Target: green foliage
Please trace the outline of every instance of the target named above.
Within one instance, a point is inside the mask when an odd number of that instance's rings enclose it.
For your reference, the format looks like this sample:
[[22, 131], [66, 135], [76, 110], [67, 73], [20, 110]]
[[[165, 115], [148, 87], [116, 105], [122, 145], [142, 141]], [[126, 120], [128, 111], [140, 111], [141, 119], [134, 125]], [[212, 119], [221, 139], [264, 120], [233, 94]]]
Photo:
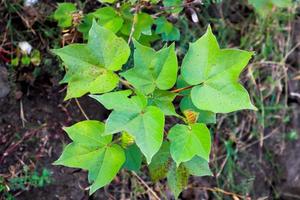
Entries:
[[75, 5], [71, 3], [58, 3], [58, 6], [53, 16], [56, 21], [57, 21], [59, 26], [63, 28], [66, 28], [71, 26], [72, 25], [72, 21], [73, 19], [72, 14], [76, 12], [76, 10], [77, 10]]
[[28, 190], [30, 188], [38, 188], [46, 186], [46, 185], [51, 183], [51, 175], [50, 171], [44, 168], [40, 173], [36, 171], [30, 171], [28, 166], [24, 164], [23, 171], [22, 169], [18, 175], [18, 176], [10, 178], [6, 180], [5, 179], [4, 177], [0, 177], [0, 199], [4, 198], [6, 200], [13, 200], [15, 199], [11, 191], [23, 190], [24, 191]]
[[180, 33], [179, 29], [175, 27], [172, 23], [168, 22], [166, 18], [164, 17], [160, 17], [156, 19], [154, 23], [157, 25], [155, 33], [157, 34], [161, 34], [163, 42], [164, 41], [178, 41], [180, 38]]
[[[92, 12], [82, 14], [82, 11], [77, 10], [75, 5], [71, 3], [60, 3], [53, 15], [54, 20], [56, 20], [61, 28], [75, 27], [78, 31], [82, 33], [84, 39], [88, 39], [88, 34], [94, 20], [100, 25], [126, 39], [130, 37], [132, 30], [134, 30], [132, 37], [145, 45], [150, 46], [150, 43], [158, 40], [160, 35], [163, 41], [176, 41], [180, 39], [180, 31], [163, 16], [156, 18], [145, 12], [132, 13], [132, 4], [124, 2], [120, 7], [107, 6], [99, 8]], [[163, 3], [166, 8], [166, 14], [173, 13], [179, 13], [182, 9], [182, 2], [177, 0], [175, 1], [164, 1]], [[78, 22], [73, 22], [73, 15], [75, 12], [82, 19]], [[115, 0], [98, 0], [103, 3], [115, 3]], [[151, 1], [152, 5], [158, 3], [158, 1]], [[136, 2], [132, 2], [134, 5]], [[154, 25], [156, 26], [154, 31]]]
[[286, 8], [292, 5], [292, 0], [249, 0], [249, 2], [257, 11], [261, 16], [265, 17], [271, 12], [274, 7], [282, 8]]
[[[62, 60], [65, 64], [67, 71], [62, 83], [68, 83], [67, 99], [80, 97], [88, 93], [90, 97], [102, 104], [106, 109], [111, 111], [105, 123], [91, 120], [80, 122], [65, 129], [73, 142], [65, 147], [62, 156], [54, 163], [88, 170], [91, 184], [90, 194], [111, 182], [121, 168], [136, 171], [140, 170], [144, 156], [148, 167], [151, 178], [155, 181], [167, 178], [169, 188], [176, 198], [187, 185], [189, 175], [200, 176], [212, 175], [208, 165], [211, 146], [211, 136], [206, 124], [215, 123], [216, 119], [216, 113], [226, 113], [243, 109], [255, 109], [250, 100], [248, 93], [238, 81], [239, 75], [251, 58], [254, 53], [233, 49], [220, 49], [217, 41], [209, 27], [206, 33], [198, 40], [191, 45], [182, 63], [180, 76], [178, 73], [178, 63], [174, 44], [166, 45], [158, 51], [144, 45], [137, 40], [152, 32], [151, 24], [156, 23], [148, 14], [138, 13], [134, 18], [126, 6], [122, 5], [120, 9], [113, 14], [113, 9], [107, 6], [96, 11], [99, 19], [93, 19], [92, 26], [89, 31], [87, 44], [72, 44], [60, 49], [53, 50]], [[128, 29], [132, 24], [133, 20], [144, 19], [137, 23], [136, 32], [133, 33], [133, 66], [125, 71], [122, 67], [127, 62], [130, 52], [129, 46], [124, 39], [115, 35], [128, 35]], [[172, 129], [165, 128], [165, 116], [171, 116], [180, 120], [186, 124], [173, 124]], [[114, 30], [107, 24], [116, 25], [115, 19], [120, 16], [124, 19], [122, 27]], [[164, 27], [159, 27], [157, 34], [162, 34]], [[174, 102], [175, 98], [180, 100], [179, 108]], [[181, 88], [174, 89], [174, 84]]]

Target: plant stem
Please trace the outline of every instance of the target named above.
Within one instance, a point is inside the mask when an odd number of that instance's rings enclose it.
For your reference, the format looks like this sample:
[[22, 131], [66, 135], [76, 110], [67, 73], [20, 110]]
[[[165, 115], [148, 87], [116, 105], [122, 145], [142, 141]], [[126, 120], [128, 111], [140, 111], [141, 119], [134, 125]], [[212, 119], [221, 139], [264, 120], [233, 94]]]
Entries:
[[178, 93], [192, 88], [194, 86], [187, 86], [187, 87], [175, 89], [170, 92], [174, 93]]
[[75, 98], [75, 101], [78, 107], [86, 119], [87, 120], [89, 120], [89, 118], [82, 107], [77, 98]]
[[138, 13], [140, 9], [140, 5], [138, 1], [135, 8], [135, 11], [132, 24], [130, 34], [128, 39], [128, 43], [129, 45], [131, 41], [135, 30], [135, 24], [136, 24], [138, 19], [137, 18]]

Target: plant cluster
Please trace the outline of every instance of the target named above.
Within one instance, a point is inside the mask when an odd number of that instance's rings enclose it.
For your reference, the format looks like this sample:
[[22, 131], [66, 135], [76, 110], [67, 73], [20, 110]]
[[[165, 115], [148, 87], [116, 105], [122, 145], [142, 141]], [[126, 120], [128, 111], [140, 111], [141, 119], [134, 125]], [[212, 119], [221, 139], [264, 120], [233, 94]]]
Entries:
[[[212, 174], [208, 165], [211, 146], [211, 134], [206, 124], [215, 122], [216, 113], [226, 113], [244, 109], [257, 109], [252, 104], [246, 90], [238, 81], [239, 75], [253, 56], [253, 52], [244, 51], [236, 49], [221, 49], [209, 26], [204, 35], [191, 45], [181, 64], [180, 73], [174, 44], [164, 47], [158, 51], [143, 45], [133, 38], [134, 52], [133, 51], [134, 66], [128, 70], [123, 70], [122, 66], [127, 62], [131, 52], [130, 48], [123, 38], [119, 37], [111, 30], [100, 25], [94, 20], [88, 35], [88, 44], [71, 44], [52, 51], [61, 58], [66, 67], [66, 74], [61, 83], [68, 83], [66, 99], [77, 98], [89, 93], [91, 97], [103, 105], [107, 110], [112, 110], [105, 123], [94, 120], [86, 120], [65, 128], [72, 142], [64, 148], [62, 155], [55, 163], [56, 164], [88, 170], [88, 178], [91, 184], [90, 194], [112, 181], [122, 167], [129, 170], [139, 170], [144, 159], [147, 165], [152, 179], [156, 181], [167, 177], [169, 187], [176, 197], [186, 187], [189, 175], [202, 176]], [[167, 131], [164, 118], [168, 116], [177, 117], [183, 124], [176, 124]], [[173, 101], [177, 97], [180, 101], [179, 110], [175, 109]], [[177, 84], [177, 89], [173, 87]]]
[[[141, 11], [141, 7], [145, 8], [156, 5], [159, 1], [150, 1], [152, 2], [143, 1], [137, 6], [134, 7], [135, 13], [132, 13], [132, 8], [135, 2], [131, 1], [115, 7], [107, 6], [99, 8], [94, 11], [85, 14], [76, 8], [75, 4], [71, 3], [60, 3], [53, 16], [53, 17], [61, 28], [67, 28], [74, 27], [78, 31], [82, 33], [84, 39], [88, 39], [88, 34], [94, 20], [100, 25], [120, 36], [127, 39], [132, 37], [142, 43], [149, 46], [151, 42], [159, 40], [160, 38], [164, 41], [178, 41], [180, 38], [180, 34], [179, 29], [174, 26], [164, 15], [157, 17]], [[163, 1], [164, 6], [163, 13], [178, 13], [183, 9], [182, 5], [182, 1]], [[99, 1], [103, 3], [112, 3], [115, 1]], [[155, 30], [152, 30], [152, 26], [156, 26]], [[134, 23], [134, 32], [131, 30]]]

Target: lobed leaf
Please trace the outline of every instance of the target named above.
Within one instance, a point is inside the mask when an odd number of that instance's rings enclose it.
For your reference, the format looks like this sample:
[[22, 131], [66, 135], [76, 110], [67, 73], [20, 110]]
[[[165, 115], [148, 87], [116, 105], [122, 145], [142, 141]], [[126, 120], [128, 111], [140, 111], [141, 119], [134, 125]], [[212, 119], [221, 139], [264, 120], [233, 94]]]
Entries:
[[185, 162], [190, 160], [197, 155], [203, 158], [208, 161], [210, 152], [211, 144], [211, 140], [210, 133], [208, 129], [205, 124], [192, 124], [188, 126], [186, 125], [177, 124], [171, 128], [168, 135], [168, 139], [169, 139], [171, 144], [170, 149], [171, 155], [178, 167], [180, 163]]
[[53, 50], [53, 52], [59, 56], [64, 62], [67, 68], [66, 74], [62, 82], [68, 83], [68, 87], [66, 99], [68, 99], [81, 96], [89, 92], [93, 94], [109, 92], [115, 88], [119, 82], [119, 78], [113, 71], [120, 70], [123, 64], [125, 64], [129, 56], [130, 52], [129, 46], [127, 44], [122, 38], [118, 38], [114, 33], [100, 26], [94, 21], [92, 27], [90, 30], [88, 44], [72, 44], [60, 49]]
[[192, 88], [191, 94], [192, 102], [198, 109], [203, 110], [211, 111], [215, 113], [226, 113], [243, 109], [257, 109], [252, 104], [248, 93], [238, 81], [239, 75], [251, 58], [254, 52], [250, 52], [233, 49], [220, 49], [216, 39], [212, 32], [210, 26], [206, 33], [198, 40], [190, 45], [188, 52], [183, 60], [181, 71], [184, 80], [190, 85], [197, 85]]
[[157, 88], [161, 90], [167, 90], [173, 87], [176, 81], [178, 68], [177, 61], [174, 44], [157, 52], [153, 49], [142, 45], [135, 41], [134, 42], [135, 49], [134, 54], [134, 68], [120, 74], [123, 76], [137, 89], [145, 94], [151, 93]]
[[66, 146], [62, 154], [58, 160], [53, 163], [57, 165], [62, 165], [66, 166], [71, 167], [81, 168], [89, 171], [89, 178], [90, 182], [93, 182], [90, 189], [90, 195], [98, 189], [111, 182], [118, 172], [121, 167], [125, 161], [125, 154], [123, 150], [120, 146], [115, 144], [111, 145], [112, 136], [104, 136], [104, 124], [100, 122], [93, 120], [87, 120], [77, 123], [72, 126], [65, 129], [69, 136], [73, 142]]
[[137, 145], [141, 150], [146, 157], [149, 164], [153, 156], [159, 149], [161, 145], [163, 140], [164, 122], [164, 113], [158, 108], [154, 106], [147, 106], [147, 100], [145, 96], [136, 91], [136, 95], [129, 97], [132, 91], [126, 90], [125, 91], [121, 91], [109, 93], [101, 95], [92, 95], [93, 99], [94, 98], [104, 105], [108, 109], [114, 109], [109, 116], [106, 122], [105, 129], [105, 134], [114, 134], [123, 131], [127, 132], [134, 137]]

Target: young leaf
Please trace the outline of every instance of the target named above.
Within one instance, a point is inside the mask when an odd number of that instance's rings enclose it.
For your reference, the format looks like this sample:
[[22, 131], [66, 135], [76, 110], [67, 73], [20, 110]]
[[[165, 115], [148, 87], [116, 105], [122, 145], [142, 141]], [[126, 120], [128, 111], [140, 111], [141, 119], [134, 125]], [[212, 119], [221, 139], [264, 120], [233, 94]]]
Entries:
[[177, 124], [171, 128], [168, 135], [171, 144], [170, 149], [171, 155], [178, 167], [180, 163], [188, 161], [192, 159], [196, 155], [201, 157], [208, 161], [210, 152], [211, 142], [210, 132], [209, 131], [205, 124], [192, 124], [189, 126]]
[[185, 166], [181, 164], [177, 169], [175, 164], [173, 164], [169, 172], [168, 171], [167, 179], [168, 185], [175, 197], [175, 199], [177, 199], [180, 193], [184, 190], [188, 183], [188, 179], [189, 175], [188, 171], [185, 167]]
[[53, 50], [54, 53], [61, 57], [67, 67], [67, 71], [65, 76], [63, 82], [68, 83], [68, 87], [66, 99], [68, 99], [81, 96], [89, 92], [93, 94], [96, 93], [104, 93], [113, 90], [117, 85], [119, 80], [117, 75], [113, 71], [120, 70], [122, 66], [128, 59], [130, 52], [129, 46], [127, 44], [122, 38], [118, 38], [114, 33], [100, 26], [94, 21], [92, 27], [89, 33], [89, 37], [88, 44], [72, 44], [60, 49]]
[[136, 172], [140, 170], [142, 162], [142, 155], [140, 149], [136, 146], [138, 145], [134, 144], [126, 148], [125, 152], [126, 158], [126, 160], [123, 166], [123, 168], [125, 168], [129, 170], [136, 171]]
[[126, 10], [128, 9], [126, 7], [123, 12], [123, 16], [122, 16], [125, 20], [123, 27], [121, 29], [121, 33], [125, 35], [129, 36], [131, 32], [133, 21], [135, 21], [135, 28], [133, 34], [133, 38], [137, 40], [139, 40], [142, 35], [151, 35], [152, 33], [151, 28], [154, 22], [153, 18], [148, 14], [146, 13], [139, 13], [136, 17]]
[[180, 38], [180, 33], [179, 29], [175, 27], [172, 23], [168, 22], [166, 18], [164, 17], [160, 17], [156, 19], [154, 23], [156, 24], [156, 28], [155, 33], [157, 34], [161, 34], [162, 36], [163, 41], [178, 41]]
[[89, 179], [94, 182], [91, 187], [90, 194], [94, 192], [98, 189], [111, 182], [125, 161], [125, 154], [122, 148], [118, 144], [110, 145], [113, 136], [103, 136], [104, 124], [100, 122], [92, 120], [87, 120], [78, 123], [72, 126], [65, 129], [72, 141], [74, 141], [67, 146], [60, 157], [54, 164], [67, 166], [72, 167], [81, 168], [89, 171]]
[[72, 15], [76, 10], [76, 6], [72, 3], [58, 3], [58, 6], [55, 12], [54, 13], [54, 19], [58, 22], [58, 26], [64, 28], [66, 28], [72, 26]]
[[161, 109], [164, 113], [164, 114], [168, 116], [169, 115], [178, 116], [178, 115], [175, 110], [175, 108], [172, 102], [175, 98], [176, 97], [176, 93], [174, 93], [167, 91], [159, 90], [155, 90], [152, 95], [150, 99], [149, 97], [149, 101], [148, 104], [151, 105], [156, 106]]
[[178, 13], [182, 11], [184, 6], [183, 3], [183, 1], [181, 0], [163, 0], [163, 4], [165, 8], [166, 6], [166, 10], [172, 13]]
[[186, 168], [188, 170], [189, 174], [196, 176], [211, 176], [212, 174], [212, 173], [209, 167], [208, 162], [204, 159], [200, 157], [196, 156], [191, 159], [191, 160], [184, 163], [183, 164]]
[[163, 140], [164, 122], [164, 115], [162, 111], [158, 108], [154, 106], [147, 106], [147, 100], [144, 95], [137, 93], [137, 95], [129, 98], [131, 91], [122, 91], [120, 92], [114, 92], [101, 95], [93, 95], [92, 97], [96, 99], [101, 103], [108, 109], [114, 109], [109, 116], [106, 123], [105, 128], [105, 134], [112, 134], [120, 132], [125, 131], [132, 135], [134, 138], [138, 147], [140, 148], [142, 152], [146, 157], [149, 164], [153, 156], [159, 149], [161, 145]]
[[191, 91], [191, 95], [193, 103], [198, 109], [211, 111], [215, 113], [226, 113], [243, 109], [257, 109], [251, 103], [249, 95], [246, 90], [238, 81], [239, 75], [251, 58], [254, 52], [250, 52], [233, 49], [220, 49], [216, 39], [212, 32], [210, 26], [206, 33], [198, 40], [190, 45], [188, 52], [183, 60], [181, 71], [184, 79], [189, 85], [195, 85]]
[[124, 21], [122, 17], [116, 12], [114, 8], [110, 7], [105, 7], [98, 9], [94, 12], [93, 13], [94, 16], [99, 19], [99, 24], [104, 27], [110, 30], [115, 33], [116, 33], [120, 30], [122, 26]]
[[176, 82], [178, 66], [177, 63], [177, 59], [175, 51], [175, 46], [174, 44], [157, 52], [153, 49], [142, 45], [135, 41], [134, 42], [135, 49], [134, 54], [134, 68], [131, 69], [121, 74], [123, 76], [136, 88], [141, 91], [145, 94], [151, 93], [157, 88], [161, 90], [166, 90], [172, 88]]
[[154, 156], [152, 159], [152, 160], [148, 167], [149, 168], [150, 176], [153, 181], [157, 181], [165, 178], [166, 177], [170, 166], [169, 166], [171, 162], [170, 150], [170, 146], [169, 142], [165, 141], [162, 145], [160, 149]]

